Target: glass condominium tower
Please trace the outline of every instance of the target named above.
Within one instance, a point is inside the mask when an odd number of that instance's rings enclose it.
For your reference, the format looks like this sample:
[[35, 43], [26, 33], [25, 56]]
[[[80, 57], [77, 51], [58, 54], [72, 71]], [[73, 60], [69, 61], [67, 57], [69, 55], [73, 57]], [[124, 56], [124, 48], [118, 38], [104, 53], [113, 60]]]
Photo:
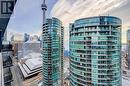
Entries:
[[77, 20], [73, 23], [70, 24], [70, 86], [121, 86], [122, 82], [121, 84], [121, 27], [122, 21], [118, 18], [110, 16], [96, 16], [98, 17], [93, 17], [85, 18]]
[[46, 23], [43, 26], [43, 31], [42, 35], [43, 41], [43, 49], [42, 53], [43, 57], [43, 86], [61, 86], [63, 83], [63, 37], [64, 33], [63, 31], [62, 22], [58, 19], [53, 17], [52, 19], [46, 19]]

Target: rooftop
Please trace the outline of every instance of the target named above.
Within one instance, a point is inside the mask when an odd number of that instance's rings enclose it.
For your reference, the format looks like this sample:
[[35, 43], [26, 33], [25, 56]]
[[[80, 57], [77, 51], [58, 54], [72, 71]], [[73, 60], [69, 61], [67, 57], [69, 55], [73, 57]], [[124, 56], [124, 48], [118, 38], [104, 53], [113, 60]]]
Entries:
[[37, 53], [31, 53], [29, 54], [20, 60], [20, 62], [18, 62], [18, 64], [22, 73], [24, 77], [25, 78], [26, 78], [33, 75], [40, 73], [42, 70], [42, 61], [41, 54]]
[[130, 78], [124, 77], [122, 77], [122, 86], [130, 86]]

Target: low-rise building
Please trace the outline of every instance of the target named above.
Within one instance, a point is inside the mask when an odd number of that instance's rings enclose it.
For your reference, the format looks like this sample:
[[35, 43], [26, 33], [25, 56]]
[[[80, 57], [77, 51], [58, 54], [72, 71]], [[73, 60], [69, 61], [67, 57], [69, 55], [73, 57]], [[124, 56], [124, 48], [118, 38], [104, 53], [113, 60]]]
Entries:
[[42, 61], [41, 54], [37, 53], [31, 53], [27, 55], [23, 58], [19, 60], [21, 61], [17, 63], [19, 64], [18, 65], [22, 73], [24, 79], [25, 79], [38, 74], [42, 72]]

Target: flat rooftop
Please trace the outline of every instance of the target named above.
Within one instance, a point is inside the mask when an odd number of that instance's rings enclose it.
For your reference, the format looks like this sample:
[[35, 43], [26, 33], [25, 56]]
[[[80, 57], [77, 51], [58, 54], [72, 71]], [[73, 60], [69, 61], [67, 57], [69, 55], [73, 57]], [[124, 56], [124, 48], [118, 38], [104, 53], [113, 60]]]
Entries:
[[123, 76], [122, 77], [122, 86], [130, 86], [130, 78]]
[[33, 55], [34, 54], [33, 52], [31, 56], [30, 54], [21, 59], [20, 63], [19, 61], [18, 64], [20, 69], [25, 79], [26, 78], [28, 77], [39, 73], [42, 72], [42, 60], [41, 55], [37, 54]]

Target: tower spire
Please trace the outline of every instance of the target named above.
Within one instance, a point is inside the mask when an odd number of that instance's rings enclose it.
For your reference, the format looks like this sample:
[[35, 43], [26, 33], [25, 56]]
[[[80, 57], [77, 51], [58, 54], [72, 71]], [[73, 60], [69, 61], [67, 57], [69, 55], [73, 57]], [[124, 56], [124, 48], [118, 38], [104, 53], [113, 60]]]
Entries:
[[[41, 42], [42, 48], [42, 52], [44, 52], [43, 43], [44, 43], [43, 39], [44, 41], [44, 35], [43, 37], [44, 33], [44, 30], [43, 32], [44, 28], [43, 27], [46, 22], [46, 13], [47, 7], [45, 1], [46, 0], [43, 0], [43, 2], [41, 6], [41, 7], [43, 11], [43, 19], [42, 32], [42, 44]], [[44, 86], [44, 82], [43, 85], [41, 86]], [[43, 72], [44, 75], [44, 70]], [[44, 66], [44, 62], [43, 65]], [[42, 68], [44, 69], [44, 67]], [[43, 56], [43, 53], [42, 54]], [[43, 79], [44, 81], [44, 78]]]
[[43, 3], [41, 7], [43, 11], [43, 24], [45, 24], [46, 18], [45, 19], [46, 15], [45, 17], [47, 8], [45, 1], [46, 0], [43, 0]]

